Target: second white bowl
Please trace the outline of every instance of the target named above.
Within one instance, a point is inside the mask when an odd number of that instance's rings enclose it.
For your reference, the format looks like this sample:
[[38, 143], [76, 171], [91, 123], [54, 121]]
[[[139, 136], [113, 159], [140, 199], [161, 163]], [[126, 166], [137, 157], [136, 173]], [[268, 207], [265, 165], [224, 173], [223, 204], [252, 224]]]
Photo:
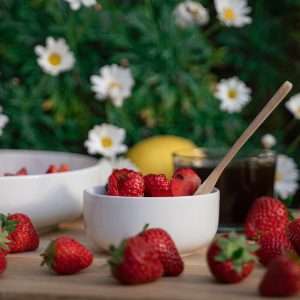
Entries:
[[188, 253], [194, 251], [203, 246], [208, 244], [214, 237], [217, 231], [219, 216], [219, 192], [216, 188], [212, 193], [203, 195], [178, 197], [122, 197], [105, 195], [105, 188], [101, 186], [86, 190], [84, 194], [84, 218], [87, 236], [92, 245], [98, 249], [107, 250], [111, 244], [117, 245], [123, 239], [127, 238], [140, 232], [145, 224], [149, 224], [152, 227], [157, 227], [165, 229], [172, 237], [181, 253]]

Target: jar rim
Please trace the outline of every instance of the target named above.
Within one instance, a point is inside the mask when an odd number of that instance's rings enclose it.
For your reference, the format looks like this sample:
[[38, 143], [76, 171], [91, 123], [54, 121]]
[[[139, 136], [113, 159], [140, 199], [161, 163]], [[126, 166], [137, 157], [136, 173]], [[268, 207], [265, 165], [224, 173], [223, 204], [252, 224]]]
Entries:
[[[172, 154], [173, 158], [194, 159], [212, 159], [219, 160], [224, 157], [227, 152], [228, 152], [229, 148], [225, 148], [199, 147], [192, 148], [185, 148], [176, 150]], [[276, 157], [276, 152], [272, 150], [268, 149], [260, 149], [259, 148], [252, 150], [241, 150], [236, 156], [233, 160], [240, 160], [253, 158], [257, 158]]]

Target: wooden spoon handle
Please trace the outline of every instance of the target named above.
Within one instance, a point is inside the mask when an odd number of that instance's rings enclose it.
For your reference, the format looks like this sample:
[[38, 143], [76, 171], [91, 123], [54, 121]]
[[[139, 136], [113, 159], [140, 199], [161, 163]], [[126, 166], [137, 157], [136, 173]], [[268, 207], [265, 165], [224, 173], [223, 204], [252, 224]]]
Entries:
[[273, 96], [256, 117], [248, 127], [238, 139], [220, 162], [207, 178], [200, 186], [195, 193], [195, 195], [210, 193], [213, 189], [224, 170], [241, 148], [260, 126], [272, 112], [281, 102], [291, 90], [293, 86], [289, 81], [285, 81]]

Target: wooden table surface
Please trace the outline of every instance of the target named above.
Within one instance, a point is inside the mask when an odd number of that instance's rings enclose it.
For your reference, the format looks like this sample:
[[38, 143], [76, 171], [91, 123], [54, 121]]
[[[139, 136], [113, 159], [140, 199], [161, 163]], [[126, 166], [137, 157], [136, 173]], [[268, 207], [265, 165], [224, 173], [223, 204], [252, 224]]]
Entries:
[[43, 236], [39, 250], [35, 252], [8, 256], [8, 268], [5, 273], [1, 275], [0, 282], [0, 299], [11, 300], [33, 300], [37, 299], [50, 300], [66, 299], [75, 300], [79, 299], [86, 300], [94, 299], [101, 300], [132, 300], [136, 299], [151, 300], [181, 300], [220, 299], [224, 300], [245, 299], [261, 299], [257, 293], [257, 287], [262, 275], [264, 271], [261, 267], [257, 267], [252, 276], [242, 283], [234, 285], [227, 285], [215, 283], [208, 271], [205, 260], [205, 249], [191, 256], [185, 257], [185, 272], [179, 278], [163, 278], [153, 283], [136, 286], [123, 286], [118, 284], [110, 275], [108, 267], [103, 265], [105, 265], [106, 260], [105, 255], [97, 254], [92, 266], [79, 274], [66, 276], [58, 276], [53, 274], [45, 267], [40, 267], [41, 258], [39, 254], [45, 247], [49, 240], [62, 234], [67, 234], [72, 236], [85, 243], [85, 238], [81, 223], [76, 223], [62, 226], [58, 231]]

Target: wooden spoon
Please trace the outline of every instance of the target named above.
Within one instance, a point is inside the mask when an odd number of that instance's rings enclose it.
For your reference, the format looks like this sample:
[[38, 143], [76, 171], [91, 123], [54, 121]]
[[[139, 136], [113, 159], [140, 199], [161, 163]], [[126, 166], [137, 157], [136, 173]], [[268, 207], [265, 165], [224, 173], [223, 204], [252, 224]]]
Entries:
[[255, 132], [266, 119], [272, 112], [281, 102], [285, 98], [292, 88], [294, 86], [289, 81], [285, 81], [281, 86], [252, 122], [235, 143], [203, 183], [199, 187], [194, 194], [197, 195], [210, 193], [213, 189], [224, 170], [231, 161], [242, 147]]

